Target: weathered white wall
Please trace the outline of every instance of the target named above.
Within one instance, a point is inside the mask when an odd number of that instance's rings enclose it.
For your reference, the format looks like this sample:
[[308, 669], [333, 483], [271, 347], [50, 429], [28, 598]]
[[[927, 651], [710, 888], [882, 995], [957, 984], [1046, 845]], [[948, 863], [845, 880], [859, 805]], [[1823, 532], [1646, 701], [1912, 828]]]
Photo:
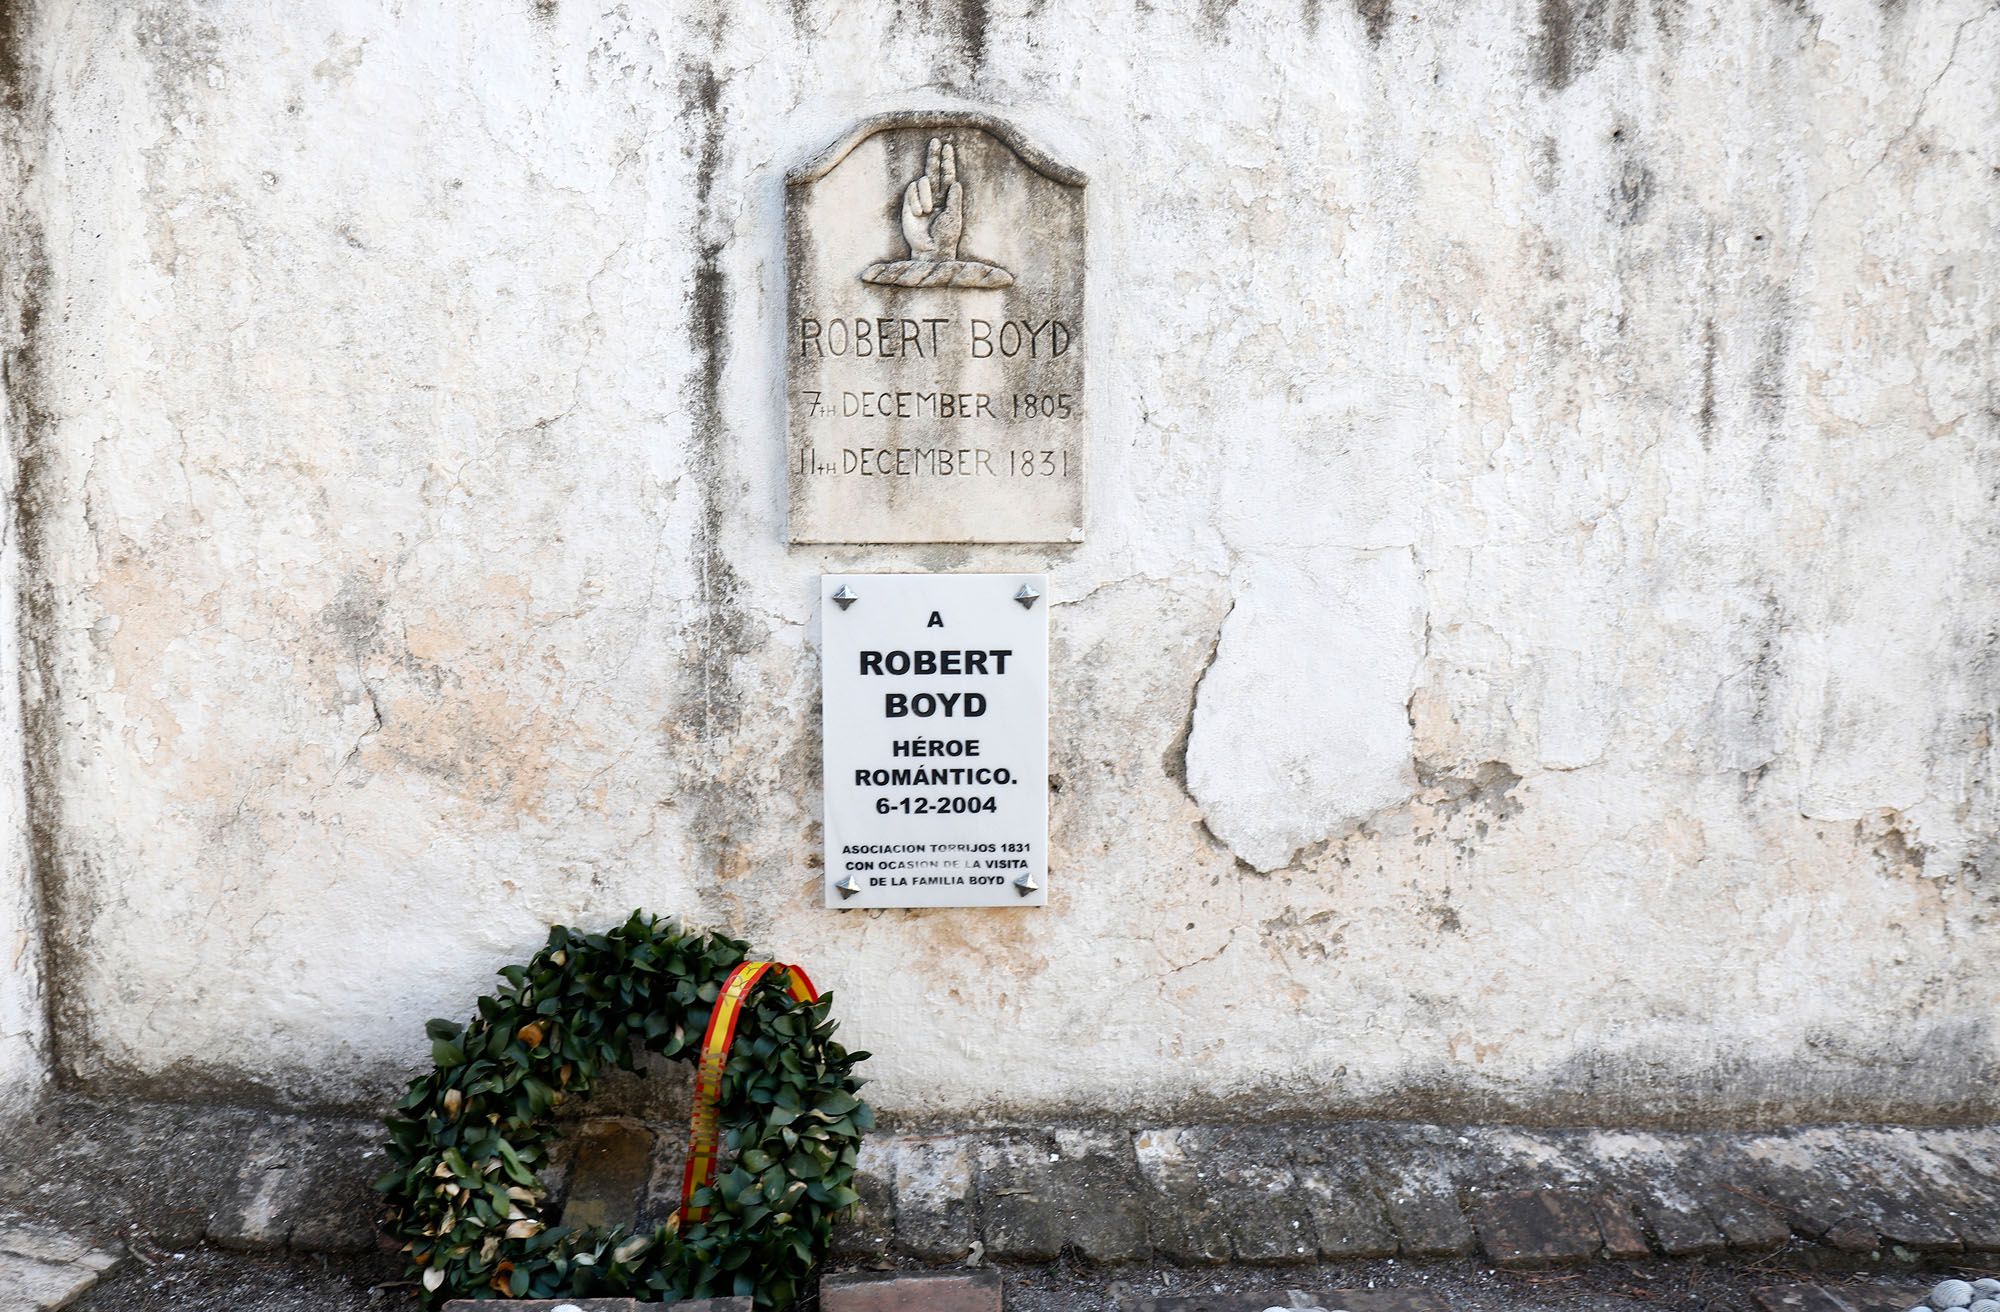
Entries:
[[[2000, 508], [2000, 13], [1986, 0], [1592, 0], [892, 3], [40, 4], [28, 86], [30, 183], [9, 272], [47, 280], [36, 350], [12, 377], [30, 585], [32, 804], [49, 837], [50, 981], [64, 1067], [97, 1087], [372, 1098], [420, 1060], [424, 1017], [455, 1012], [553, 921], [604, 922], [637, 905], [738, 931], [835, 987], [884, 1107], [907, 1113], [1212, 1106], [1566, 1116], [1949, 1115], [2000, 1111], [1993, 935], [2000, 922]], [[1088, 543], [1074, 550], [789, 549], [782, 545], [781, 175], [868, 112], [938, 102], [991, 108], [1091, 175], [1092, 456]], [[1054, 897], [1046, 913], [831, 913], [818, 909], [814, 574], [822, 569], [1046, 567], [1054, 574]]]
[[[41, 963], [43, 928], [32, 861], [23, 773], [23, 731], [19, 699], [14, 693], [20, 671], [18, 647], [10, 626], [0, 633], [0, 739], [0, 1118], [32, 1107], [47, 1084], [46, 1000], [42, 990]], [[12, 575], [19, 563], [9, 515], [7, 538], [0, 546], [0, 570], [7, 574], [0, 586], [0, 601], [18, 601]]]
[[[22, 668], [16, 626], [0, 623], [0, 1118], [29, 1109], [45, 1089], [49, 1075], [46, 1027], [47, 1006], [42, 987], [41, 962], [43, 927], [32, 858], [25, 784], [22, 703], [16, 692]], [[11, 467], [0, 472], [0, 573], [0, 615], [15, 615], [20, 599], [16, 584], [20, 563]], [[0, 409], [0, 432], [12, 431], [9, 419]]]
[[[30, 837], [26, 787], [20, 627], [13, 620], [21, 611], [22, 533], [16, 461], [0, 458], [0, 1119], [28, 1109], [46, 1086], [48, 1074], [47, 1009], [40, 973], [44, 936]], [[21, 110], [24, 91], [16, 55], [19, 34], [0, 8], [0, 233], [5, 236], [0, 263], [0, 447], [11, 455], [24, 447], [19, 437], [35, 424], [25, 385], [33, 372], [28, 332], [39, 313], [40, 280], [28, 275], [36, 265], [34, 212], [22, 192], [26, 155]]]

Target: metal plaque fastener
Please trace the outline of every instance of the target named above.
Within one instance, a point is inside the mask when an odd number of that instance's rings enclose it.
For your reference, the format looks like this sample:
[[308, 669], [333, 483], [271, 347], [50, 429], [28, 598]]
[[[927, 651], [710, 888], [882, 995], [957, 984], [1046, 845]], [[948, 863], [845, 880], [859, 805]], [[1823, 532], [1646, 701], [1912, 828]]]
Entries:
[[844, 583], [832, 596], [832, 600], [844, 611], [850, 607], [859, 597]]
[[850, 873], [836, 883], [835, 887], [842, 894], [844, 898], [851, 897], [861, 891], [861, 887], [854, 875]]
[[1018, 592], [1014, 595], [1014, 599], [1020, 603], [1024, 609], [1031, 609], [1041, 595], [1032, 585], [1024, 584]]
[[1013, 882], [1021, 896], [1026, 896], [1038, 890], [1040, 886], [1034, 877], [1032, 871], [1019, 877]]

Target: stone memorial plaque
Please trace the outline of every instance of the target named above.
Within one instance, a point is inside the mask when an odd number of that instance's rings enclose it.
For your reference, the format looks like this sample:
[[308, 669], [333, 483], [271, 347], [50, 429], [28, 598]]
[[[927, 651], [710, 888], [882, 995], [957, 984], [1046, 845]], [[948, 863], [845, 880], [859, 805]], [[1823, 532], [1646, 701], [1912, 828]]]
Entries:
[[982, 115], [914, 112], [871, 118], [787, 180], [789, 538], [798, 543], [1071, 542], [1081, 541], [1086, 417], [1084, 386], [1084, 178], [1027, 144], [1010, 127]]
[[1027, 906], [1046, 905], [1047, 843], [1047, 612], [1045, 576], [1032, 574], [822, 576], [823, 749], [826, 906], [845, 908]]

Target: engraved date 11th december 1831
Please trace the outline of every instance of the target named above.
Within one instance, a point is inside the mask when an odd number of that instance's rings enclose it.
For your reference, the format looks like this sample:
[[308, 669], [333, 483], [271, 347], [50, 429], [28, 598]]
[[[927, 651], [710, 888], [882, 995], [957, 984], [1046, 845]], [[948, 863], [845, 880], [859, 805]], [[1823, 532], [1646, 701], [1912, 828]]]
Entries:
[[820, 448], [809, 444], [796, 451], [792, 467], [797, 474], [842, 474], [866, 477], [988, 477], [1026, 479], [1068, 478], [1076, 473], [1071, 453], [1053, 448], [950, 446], [869, 445]]

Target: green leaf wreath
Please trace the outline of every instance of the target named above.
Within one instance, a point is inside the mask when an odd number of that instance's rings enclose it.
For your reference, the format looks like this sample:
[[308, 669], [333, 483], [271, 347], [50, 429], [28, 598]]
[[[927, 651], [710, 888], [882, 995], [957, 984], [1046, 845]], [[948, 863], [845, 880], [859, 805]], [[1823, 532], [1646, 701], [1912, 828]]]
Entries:
[[860, 1141], [874, 1122], [852, 1069], [868, 1056], [834, 1043], [829, 997], [799, 1003], [768, 975], [747, 998], [725, 1069], [719, 1102], [722, 1158], [716, 1179], [691, 1200], [707, 1219], [635, 1234], [627, 1228], [571, 1229], [546, 1223], [539, 1169], [546, 1165], [559, 1104], [588, 1093], [600, 1070], [637, 1068], [643, 1051], [694, 1060], [723, 981], [747, 955], [748, 944], [635, 912], [622, 926], [594, 935], [558, 926], [529, 963], [502, 969], [506, 987], [479, 999], [472, 1022], [429, 1021], [435, 1070], [413, 1081], [387, 1121], [394, 1169], [377, 1182], [393, 1213], [389, 1223], [430, 1306], [451, 1298], [633, 1297], [658, 1301], [749, 1294], [760, 1309], [787, 1309], [798, 1300], [827, 1245], [836, 1216], [859, 1201], [852, 1185]]

